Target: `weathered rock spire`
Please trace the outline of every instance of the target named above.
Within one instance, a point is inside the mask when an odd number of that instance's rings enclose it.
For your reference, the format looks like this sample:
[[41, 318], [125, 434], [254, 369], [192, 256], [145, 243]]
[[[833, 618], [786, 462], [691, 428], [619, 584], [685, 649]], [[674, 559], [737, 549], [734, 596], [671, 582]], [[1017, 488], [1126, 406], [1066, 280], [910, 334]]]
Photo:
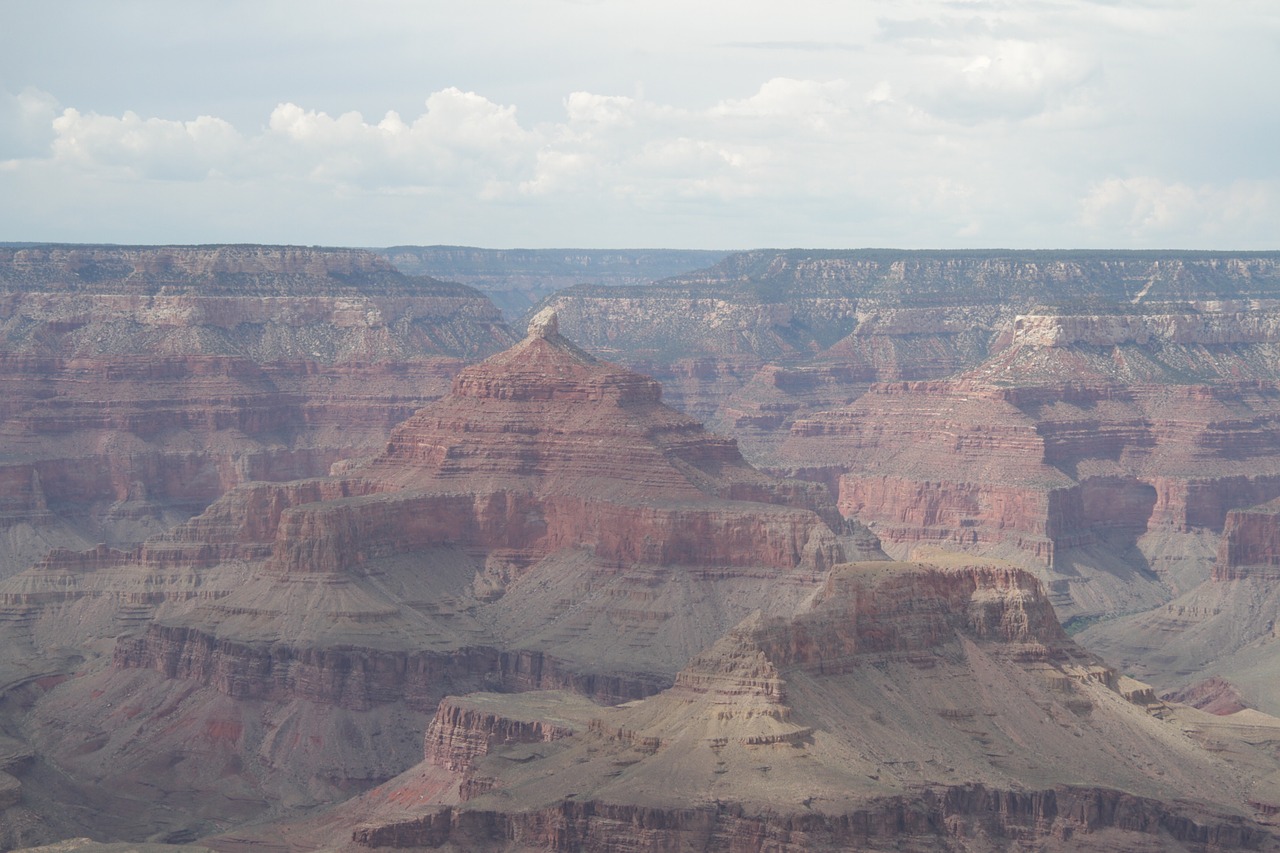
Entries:
[[529, 338], [554, 338], [559, 336], [557, 314], [554, 308], [548, 307], [538, 312], [529, 322], [527, 334]]

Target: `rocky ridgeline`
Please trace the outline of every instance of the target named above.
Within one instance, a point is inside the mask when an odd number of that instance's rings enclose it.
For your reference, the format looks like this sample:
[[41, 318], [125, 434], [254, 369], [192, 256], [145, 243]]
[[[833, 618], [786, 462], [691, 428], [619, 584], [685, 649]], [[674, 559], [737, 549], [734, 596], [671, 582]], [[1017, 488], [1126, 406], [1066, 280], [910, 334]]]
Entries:
[[1264, 849], [1271, 839], [1265, 830], [1218, 815], [1191, 815], [1162, 803], [1101, 788], [1062, 787], [1036, 791], [1011, 791], [971, 785], [913, 796], [887, 798], [847, 816], [819, 814], [764, 818], [734, 806], [676, 809], [566, 801], [536, 813], [511, 815], [495, 811], [445, 809], [422, 818], [386, 826], [357, 828], [351, 841], [364, 848], [434, 848], [450, 843], [469, 850], [498, 850], [493, 838], [516, 838], [532, 849], [556, 851], [590, 850], [611, 853], [633, 850], [638, 843], [658, 850], [696, 841], [720, 849], [774, 849], [787, 852], [820, 849], [899, 850], [906, 843], [928, 848], [982, 851], [991, 839], [1012, 844], [1033, 838], [1047, 849], [1070, 850], [1094, 833], [1120, 832], [1127, 836], [1120, 844], [1187, 844], [1213, 849]]
[[674, 275], [714, 264], [725, 256], [724, 252], [693, 250], [547, 250], [521, 249], [501, 250], [455, 246], [398, 246], [373, 250], [408, 275], [423, 275], [469, 285], [487, 294], [504, 312], [509, 319], [517, 319], [552, 293], [577, 284], [588, 283], [612, 286], [643, 285]]
[[378, 450], [395, 424], [447, 389], [462, 360], [489, 354], [512, 340], [496, 309], [484, 296], [465, 286], [402, 275], [378, 256], [355, 250], [257, 246], [150, 247], [40, 246], [0, 249], [0, 483], [0, 521], [10, 531], [0, 552], [0, 576], [14, 573], [52, 547], [84, 545], [85, 534], [116, 545], [138, 540], [203, 507], [235, 484], [251, 480], [282, 480], [324, 474], [338, 460]]
[[287, 246], [235, 245], [163, 246], [49, 245], [22, 247], [0, 247], [0, 283], [10, 292], [70, 292], [124, 295], [244, 295], [296, 297], [348, 293], [410, 293], [418, 286], [439, 287], [442, 293], [466, 294], [468, 289], [436, 282], [415, 282], [398, 273], [388, 261], [370, 252], [357, 249]]
[[[344, 464], [328, 477], [281, 483], [255, 482], [232, 488], [196, 517], [133, 548], [57, 551], [43, 563], [0, 584], [5, 630], [19, 643], [43, 652], [117, 638], [110, 669], [60, 685], [32, 715], [38, 731], [74, 731], [121, 756], [119, 773], [141, 773], [154, 749], [169, 750], [181, 767], [191, 751], [177, 733], [202, 731], [207, 706], [236, 721], [282, 714], [296, 743], [370, 743], [392, 715], [421, 727], [447, 691], [565, 689], [606, 703], [633, 700], [664, 688], [686, 660], [754, 609], [790, 613], [818, 590], [826, 571], [851, 551], [875, 550], [874, 538], [841, 523], [822, 487], [777, 481], [748, 466], [732, 441], [706, 433], [695, 420], [663, 405], [654, 381], [590, 356], [560, 335], [553, 314], [537, 319], [521, 343], [457, 374], [451, 392], [396, 427], [380, 454]], [[305, 772], [324, 772], [328, 784], [358, 786], [402, 760], [403, 750], [382, 754], [375, 767], [354, 751], [290, 753], [289, 739], [240, 722], [242, 734], [214, 750], [228, 766], [248, 750], [262, 766], [259, 774], [228, 772], [207, 782], [238, 812], [270, 798], [256, 785], [280, 785], [270, 797], [318, 797]], [[99, 750], [80, 752], [49, 742], [49, 757], [79, 778], [109, 780], [116, 771]], [[112, 719], [118, 707], [130, 707], [129, 729], [152, 736], [127, 739]]]
[[[575, 288], [551, 298], [568, 333], [660, 378], [672, 402], [738, 438], [749, 459], [776, 474], [819, 481], [838, 494], [841, 511], [868, 522], [895, 556], [930, 543], [996, 554], [1039, 568], [1067, 613], [1148, 607], [1209, 573], [1209, 561], [1163, 546], [1154, 583], [1128, 555], [1146, 534], [1188, 537], [1185, 547], [1201, 553], [1193, 537], [1221, 532], [1228, 512], [1280, 496], [1280, 369], [1280, 326], [1276, 321], [1280, 257], [1273, 253], [1037, 252], [756, 252], [736, 254], [714, 267], [638, 289]], [[1054, 566], [1078, 565], [1060, 576]]]
[[1014, 321], [1011, 345], [1025, 345], [1047, 347], [1067, 347], [1075, 345], [1114, 347], [1129, 344], [1143, 345], [1162, 344], [1215, 346], [1237, 344], [1280, 342], [1280, 317], [1273, 305], [1265, 309], [1237, 310], [1234, 299], [1226, 308], [1194, 313], [1151, 313], [1108, 315], [1031, 314], [1018, 316]]
[[432, 766], [463, 775], [473, 769], [476, 761], [502, 745], [545, 743], [560, 739], [586, 728], [592, 715], [598, 712], [598, 707], [571, 694], [542, 693], [524, 695], [512, 702], [509, 694], [476, 693], [465, 696], [450, 696], [443, 699], [424, 737], [424, 761]]
[[808, 252], [792, 250], [736, 253], [713, 267], [640, 288], [574, 288], [550, 298], [571, 336], [594, 350], [628, 355], [659, 353], [669, 360], [701, 354], [747, 352], [766, 359], [811, 357], [859, 329], [882, 337], [927, 333], [952, 336], [979, 326], [992, 333], [1019, 314], [1029, 314], [1038, 306], [1056, 306], [1075, 314], [1106, 313], [1117, 306], [1130, 312], [1133, 305], [1251, 306], [1250, 301], [1280, 298], [1280, 255], [1269, 253], [1238, 254], [1118, 252], [898, 252], [887, 250]]
[[[583, 710], [554, 695], [478, 696], [445, 700], [427, 736], [425, 764], [365, 798], [354, 831], [333, 820], [327, 843], [400, 849], [452, 845], [478, 850], [500, 849], [512, 841], [532, 849], [605, 851], [696, 846], [797, 851], [828, 848], [985, 850], [1015, 844], [1048, 849], [1137, 849], [1168, 844], [1265, 850], [1277, 843], [1262, 803], [1239, 812], [1225, 789], [1198, 803], [1161, 796], [1137, 766], [1172, 768], [1166, 749], [1210, 776], [1230, 778], [1231, 770], [1156, 735], [1164, 724], [1132, 706], [1161, 705], [1146, 687], [1117, 677], [1065, 638], [1036, 580], [1016, 568], [978, 565], [949, 567], [877, 563], [839, 568], [812, 611], [787, 620], [751, 617], [689, 662], [669, 691], [622, 708], [597, 710], [583, 726]], [[1041, 720], [1058, 720], [1037, 734], [1038, 749], [1056, 755], [1074, 784], [1038, 784], [1041, 773], [1002, 752], [1001, 737], [1024, 738]], [[1001, 679], [982, 678], [982, 691], [1000, 690], [997, 680], [1024, 695], [1003, 708], [994, 694], [981, 709], [956, 700], [976, 695], [962, 686], [990, 655], [1004, 661]], [[925, 742], [945, 750], [947, 767], [924, 760]], [[1135, 743], [1134, 765], [1113, 751], [1115, 742]], [[957, 785], [942, 779], [963, 764], [972, 781]], [[1029, 720], [1018, 708], [1024, 700], [1037, 709]], [[902, 717], [933, 717], [926, 727]], [[912, 733], [898, 738], [898, 721]]]
[[[1094, 517], [1126, 527], [1221, 530], [1227, 510], [1276, 496], [1275, 393], [1280, 379], [1280, 331], [1274, 310], [1280, 290], [1280, 256], [1270, 253], [883, 252], [749, 252], [732, 256], [716, 266], [641, 289], [574, 288], [551, 298], [571, 335], [661, 379], [671, 401], [739, 439], [750, 459], [777, 473], [817, 480], [834, 489], [849, 474], [846, 513], [863, 506], [886, 542], [943, 541], [981, 547], [1010, 545], [1027, 553], [1029, 564], [1050, 565], [1058, 552], [1099, 541]], [[981, 472], [982, 477], [956, 479], [949, 471]], [[1174, 414], [1166, 393], [1190, 412]]]
[[1114, 303], [1142, 298], [1148, 301], [1274, 297], [1280, 284], [1280, 254], [1273, 252], [1055, 251], [870, 250], [756, 250], [734, 254], [709, 269], [676, 277], [669, 285], [705, 286], [715, 292], [756, 292], [769, 299], [785, 299], [797, 293], [847, 293], [861, 297], [878, 297], [891, 304], [931, 303], [1016, 305], [1031, 302], [1055, 305], [1090, 302]]

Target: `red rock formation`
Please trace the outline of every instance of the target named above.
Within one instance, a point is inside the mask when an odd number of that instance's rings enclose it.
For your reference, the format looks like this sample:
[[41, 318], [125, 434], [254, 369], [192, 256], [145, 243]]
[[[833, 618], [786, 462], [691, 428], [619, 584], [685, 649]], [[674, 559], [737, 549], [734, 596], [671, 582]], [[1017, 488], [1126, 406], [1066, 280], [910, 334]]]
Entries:
[[[87, 644], [118, 634], [111, 671], [64, 683], [34, 714], [42, 726], [94, 736], [114, 711], [91, 703], [90, 690], [123, 702], [127, 691], [161, 695], [191, 691], [232, 708], [288, 709], [294, 738], [332, 739], [335, 714], [348, 714], [361, 741], [374, 738], [364, 727], [401, 714], [421, 725], [447, 691], [462, 689], [566, 689], [610, 703], [635, 699], [663, 688], [687, 658], [753, 609], [790, 613], [820, 588], [825, 571], [844, 557], [841, 540], [822, 519], [839, 520], [821, 487], [776, 481], [746, 465], [733, 442], [707, 434], [694, 420], [662, 405], [656, 382], [586, 355], [558, 334], [551, 316], [519, 345], [457, 375], [452, 393], [398, 426], [378, 457], [346, 464], [335, 477], [235, 487], [190, 521], [135, 548], [56, 553], [42, 565], [0, 584], [6, 615], [34, 646]], [[307, 779], [288, 774], [279, 739], [265, 731], [240, 739], [258, 745], [265, 793], [311, 802]], [[138, 731], [176, 732], [202, 725], [201, 705], [165, 701], [130, 718]], [[110, 779], [111, 766], [52, 742], [49, 759], [92, 778]], [[333, 759], [328, 784], [368, 785], [374, 769], [355, 755]], [[252, 806], [256, 782], [233, 773], [213, 786], [241, 811]], [[139, 744], [112, 740], [130, 774], [148, 766]], [[874, 547], [873, 539], [856, 531], [847, 538], [853, 548]], [[186, 757], [185, 747], [166, 733], [163, 748]], [[218, 760], [234, 761], [232, 745], [221, 745]]]
[[1220, 677], [1215, 676], [1195, 683], [1178, 690], [1165, 693], [1161, 696], [1162, 700], [1182, 703], [1214, 715], [1223, 716], [1234, 714], [1247, 708], [1240, 693], [1231, 683]]
[[1267, 581], [1280, 581], [1280, 499], [1260, 505], [1228, 512], [1212, 577], [1213, 581], [1231, 581], [1249, 577]]
[[596, 707], [571, 695], [535, 694], [521, 704], [533, 706], [520, 709], [501, 694], [474, 694], [464, 697], [446, 697], [441, 703], [424, 737], [424, 762], [458, 774], [473, 769], [475, 760], [488, 754], [495, 748], [515, 744], [544, 743], [570, 736], [575, 730], [584, 729]]
[[[656, 382], [593, 359], [559, 336], [553, 326], [530, 336], [524, 343], [458, 375], [452, 395], [398, 427], [381, 457], [348, 469], [341, 479], [275, 486], [257, 485], [234, 492], [183, 528], [183, 536], [273, 542], [258, 586], [207, 606], [210, 625], [286, 604], [289, 584], [338, 590], [366, 575], [368, 565], [433, 548], [459, 549], [487, 563], [483, 596], [492, 599], [541, 561], [582, 552], [603, 578], [635, 571], [636, 566], [681, 566], [713, 587], [719, 576], [753, 578], [799, 573], [800, 588], [841, 557], [835, 535], [807, 506], [821, 507], [820, 494], [809, 486], [780, 484], [746, 466], [732, 443], [706, 434], [696, 422], [661, 405]], [[380, 592], [363, 603], [333, 604], [332, 615], [363, 613], [366, 620], [403, 620], [394, 603], [375, 604]], [[618, 602], [608, 607], [635, 619], [643, 614]], [[315, 627], [333, 643], [341, 631]], [[140, 558], [168, 543], [147, 544]], [[198, 631], [199, 618], [181, 623]], [[696, 631], [705, 643], [710, 625]], [[556, 644], [560, 656], [574, 646]], [[649, 631], [640, 617], [634, 630]], [[561, 607], [559, 595], [546, 605]]]
[[9, 575], [33, 562], [50, 545], [76, 545], [82, 530], [114, 545], [138, 540], [202, 508], [235, 484], [257, 479], [286, 480], [325, 474], [339, 460], [377, 451], [394, 425], [445, 391], [464, 358], [487, 354], [510, 340], [493, 305], [471, 289], [432, 280], [408, 279], [368, 252], [287, 247], [44, 247], [0, 249], [0, 441], [7, 452], [0, 461], [0, 524], [37, 526], [37, 535], [10, 534], [0, 552], [0, 576]]
[[[448, 843], [470, 850], [498, 850], [497, 839], [514, 838], [529, 849], [620, 853], [641, 844], [650, 849], [675, 849], [694, 842], [715, 849], [772, 849], [788, 853], [819, 849], [897, 850], [907, 843], [915, 849], [984, 850], [1032, 841], [1045, 850], [1100, 849], [1168, 849], [1173, 844], [1216, 849], [1268, 849], [1275, 841], [1266, 828], [1235, 816], [1195, 810], [1103, 788], [1060, 787], [1034, 791], [992, 789], [983, 785], [969, 785], [870, 802], [853, 814], [758, 815], [739, 805], [665, 809], [628, 804], [565, 801], [533, 813], [510, 814], [498, 811], [446, 808], [412, 820], [355, 829], [350, 841], [364, 848], [436, 848]], [[1093, 834], [1104, 836], [1091, 845]]]
[[712, 268], [640, 289], [574, 288], [551, 299], [574, 335], [626, 363], [642, 363], [657, 376], [681, 375], [679, 401], [740, 441], [750, 460], [774, 473], [814, 480], [840, 492], [844, 513], [861, 512], [895, 556], [928, 542], [1019, 559], [1053, 582], [1057, 604], [1084, 614], [1147, 607], [1198, 582], [1210, 572], [1199, 540], [1222, 529], [1227, 511], [1280, 497], [1276, 352], [1279, 336], [1277, 255], [1062, 253], [797, 252], [742, 252]]
[[[1044, 849], [1128, 849], [1180, 844], [1269, 849], [1280, 842], [1248, 787], [1231, 782], [1240, 770], [1186, 739], [1181, 722], [1166, 723], [1128, 703], [1150, 704], [1144, 692], [1129, 690], [1063, 635], [1036, 581], [1021, 570], [977, 565], [949, 568], [882, 563], [839, 568], [813, 611], [788, 620], [752, 617], [692, 660], [670, 690], [623, 709], [602, 709], [588, 728], [547, 738], [550, 701], [538, 727], [524, 697], [482, 697], [482, 714], [464, 700], [427, 739], [428, 766], [451, 768], [452, 787], [421, 768], [339, 811], [349, 819], [363, 814], [349, 840], [360, 847], [455, 846], [487, 851], [512, 842], [537, 849], [612, 851], [644, 846], [801, 850], [835, 848], [984, 850], [1022, 844]], [[313, 842], [342, 843], [343, 822], [331, 818], [319, 824]], [[1183, 799], [1172, 777], [1202, 786], [1196, 803]], [[438, 795], [424, 794], [427, 780], [435, 782]], [[418, 791], [416, 806], [401, 795]], [[1222, 788], [1202, 787], [1211, 776]], [[1044, 783], [1051, 776], [1074, 783]]]

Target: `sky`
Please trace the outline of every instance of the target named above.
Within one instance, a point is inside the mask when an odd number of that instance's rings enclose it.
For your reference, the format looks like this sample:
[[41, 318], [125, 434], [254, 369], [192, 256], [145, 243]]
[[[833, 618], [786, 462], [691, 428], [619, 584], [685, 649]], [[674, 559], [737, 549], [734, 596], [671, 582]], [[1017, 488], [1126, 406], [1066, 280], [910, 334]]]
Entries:
[[359, 246], [458, 244], [493, 247], [698, 248], [808, 247], [1280, 249], [1280, 4], [1272, 0], [626, 0], [364, 0], [358, 4], [328, 0], [0, 0], [0, 241], [159, 243], [253, 242]]

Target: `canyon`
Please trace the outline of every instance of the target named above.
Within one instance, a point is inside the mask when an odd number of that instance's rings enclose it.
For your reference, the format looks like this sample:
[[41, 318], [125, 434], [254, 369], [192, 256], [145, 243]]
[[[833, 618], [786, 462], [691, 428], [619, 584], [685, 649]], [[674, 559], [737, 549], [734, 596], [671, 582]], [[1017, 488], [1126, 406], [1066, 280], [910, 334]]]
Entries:
[[729, 253], [703, 250], [498, 249], [457, 246], [398, 246], [371, 249], [407, 275], [420, 275], [469, 285], [486, 294], [509, 320], [517, 321], [552, 293], [579, 284], [614, 286], [637, 286], [707, 267], [723, 259]]
[[253, 246], [159, 247], [36, 246], [0, 249], [0, 574], [13, 575], [52, 548], [134, 543], [196, 513], [238, 482], [289, 479], [326, 473], [333, 462], [379, 449], [394, 425], [443, 392], [464, 362], [496, 351], [513, 340], [495, 307], [484, 296], [464, 286], [403, 275], [377, 256], [356, 250]]
[[281, 822], [210, 839], [215, 848], [369, 849], [380, 848], [615, 850], [635, 849], [940, 850], [1274, 849], [1273, 801], [1280, 789], [1241, 778], [1240, 769], [1261, 770], [1275, 759], [1252, 749], [1251, 739], [1276, 736], [1280, 719], [1245, 713], [1248, 723], [1158, 701], [1148, 686], [1119, 675], [1065, 637], [1039, 584], [1020, 568], [940, 557], [933, 563], [850, 563], [835, 568], [809, 608], [788, 618], [753, 614], [689, 662], [666, 692], [621, 707], [602, 708], [562, 693], [475, 694], [443, 701], [426, 735], [421, 764], [361, 797], [306, 822]]
[[363, 250], [254, 246], [0, 246], [0, 408], [0, 733], [6, 737], [0, 841], [7, 848], [78, 835], [247, 849], [847, 849], [1277, 849], [1277, 757], [1280, 705], [1272, 648], [1280, 545], [1280, 253], [760, 251], [742, 253], [535, 251], [429, 247]]
[[[555, 314], [535, 318], [524, 341], [458, 373], [448, 394], [397, 426], [378, 455], [344, 460], [329, 477], [236, 485], [198, 515], [130, 549], [56, 550], [27, 571], [0, 583], [0, 608], [8, 649], [23, 650], [21, 679], [45, 685], [24, 718], [25, 735], [49, 769], [31, 788], [51, 801], [92, 801], [96, 830], [128, 838], [142, 826], [171, 838], [199, 835], [279, 809], [339, 800], [412, 764], [408, 750], [448, 690], [567, 688], [604, 703], [632, 700], [663, 689], [686, 660], [756, 608], [787, 614], [814, 594], [831, 566], [871, 548], [865, 536], [847, 535], [822, 486], [775, 480], [746, 465], [733, 442], [706, 433], [696, 421], [663, 405], [657, 382], [589, 356], [558, 333]], [[59, 681], [56, 674], [78, 666], [77, 677]], [[66, 660], [66, 649], [81, 649], [80, 663]]]
[[867, 252], [752, 252], [736, 255], [713, 267], [643, 288], [572, 288], [549, 299], [576, 340], [660, 378], [674, 403], [738, 439], [748, 459], [770, 473], [824, 483], [835, 493], [842, 512], [869, 525], [892, 556], [905, 557], [919, 544], [936, 544], [1017, 561], [1045, 580], [1063, 617], [1089, 618], [1153, 607], [1207, 580], [1228, 512], [1280, 497], [1276, 434], [1279, 256], [1267, 253]]

